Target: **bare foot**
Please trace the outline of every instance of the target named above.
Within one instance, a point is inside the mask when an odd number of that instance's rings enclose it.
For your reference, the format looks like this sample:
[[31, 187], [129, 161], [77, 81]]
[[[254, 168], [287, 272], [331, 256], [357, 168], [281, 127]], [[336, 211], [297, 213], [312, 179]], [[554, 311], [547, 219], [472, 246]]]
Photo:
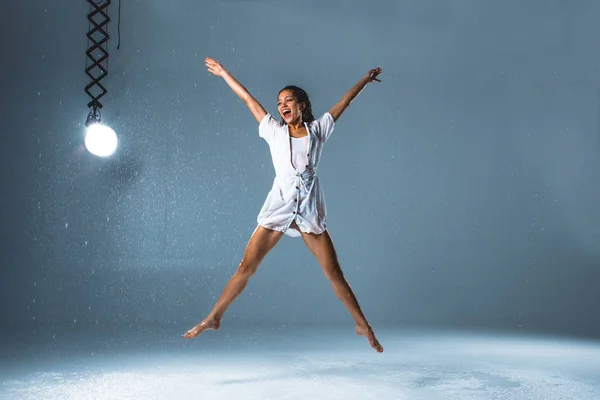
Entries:
[[206, 319], [188, 331], [184, 334], [184, 338], [189, 339], [196, 337], [206, 330], [218, 330], [220, 326], [220, 321], [215, 319]]
[[377, 352], [382, 353], [384, 349], [377, 339], [372, 329], [369, 325], [363, 326], [359, 326], [357, 325], [356, 329], [356, 333], [359, 335], [365, 336], [368, 340], [370, 344]]

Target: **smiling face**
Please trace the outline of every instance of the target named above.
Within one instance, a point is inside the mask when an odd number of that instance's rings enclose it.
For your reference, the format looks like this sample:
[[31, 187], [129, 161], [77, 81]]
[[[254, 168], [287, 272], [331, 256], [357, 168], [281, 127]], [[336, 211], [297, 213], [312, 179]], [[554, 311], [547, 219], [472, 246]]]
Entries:
[[305, 104], [298, 101], [292, 90], [288, 89], [284, 89], [279, 93], [277, 105], [278, 105], [278, 110], [283, 119], [288, 125], [302, 122], [302, 112], [305, 108]]

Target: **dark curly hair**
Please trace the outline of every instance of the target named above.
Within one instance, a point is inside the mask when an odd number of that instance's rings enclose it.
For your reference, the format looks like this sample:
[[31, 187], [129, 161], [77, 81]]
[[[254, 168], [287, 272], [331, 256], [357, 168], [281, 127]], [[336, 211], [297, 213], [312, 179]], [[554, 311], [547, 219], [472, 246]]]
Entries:
[[[311, 103], [307, 93], [302, 89], [294, 85], [290, 85], [285, 87], [279, 91], [279, 94], [285, 90], [290, 90], [293, 94], [296, 99], [299, 103], [304, 103], [305, 107], [302, 113], [302, 121], [309, 124], [315, 120], [315, 117], [313, 116]], [[285, 125], [285, 122], [282, 118], [281, 123]]]

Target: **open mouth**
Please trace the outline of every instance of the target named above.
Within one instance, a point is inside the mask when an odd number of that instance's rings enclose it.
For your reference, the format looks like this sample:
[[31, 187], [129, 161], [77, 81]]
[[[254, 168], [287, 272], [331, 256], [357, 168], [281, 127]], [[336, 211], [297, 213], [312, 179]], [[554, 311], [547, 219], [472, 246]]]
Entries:
[[290, 115], [291, 113], [291, 111], [289, 110], [283, 110], [282, 113], [282, 115], [284, 118]]

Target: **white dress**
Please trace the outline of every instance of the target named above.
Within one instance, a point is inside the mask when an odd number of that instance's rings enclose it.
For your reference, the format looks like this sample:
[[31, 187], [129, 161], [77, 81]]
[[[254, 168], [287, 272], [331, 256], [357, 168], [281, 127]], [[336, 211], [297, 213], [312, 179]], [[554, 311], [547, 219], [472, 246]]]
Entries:
[[316, 174], [324, 144], [330, 136], [334, 129], [335, 123], [333, 118], [328, 112], [324, 115], [309, 124], [304, 123], [308, 134], [307, 152], [306, 153], [307, 165], [294, 167], [292, 160], [291, 142], [287, 124], [281, 124], [271, 114], [267, 114], [261, 121], [259, 125], [259, 134], [269, 145], [275, 173], [273, 185], [257, 218], [257, 222], [262, 226], [269, 229], [280, 231], [291, 237], [301, 237], [300, 232], [290, 227], [294, 220], [302, 232], [320, 234], [326, 230], [326, 207], [324, 194]]

